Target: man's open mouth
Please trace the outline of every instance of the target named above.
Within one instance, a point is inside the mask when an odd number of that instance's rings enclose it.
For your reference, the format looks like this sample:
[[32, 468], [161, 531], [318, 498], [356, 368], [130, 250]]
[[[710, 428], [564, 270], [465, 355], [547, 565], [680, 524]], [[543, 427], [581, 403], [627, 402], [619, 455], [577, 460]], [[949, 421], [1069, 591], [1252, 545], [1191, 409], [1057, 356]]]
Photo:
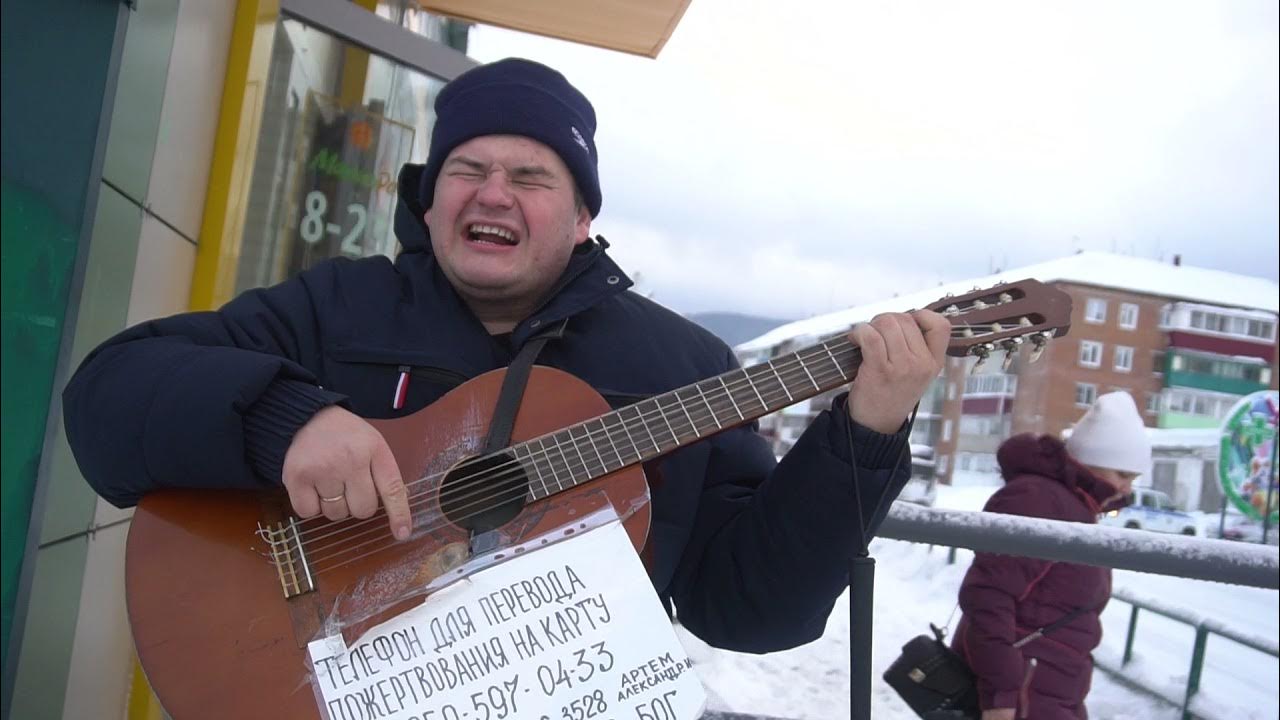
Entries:
[[517, 244], [514, 234], [507, 229], [491, 225], [479, 224], [472, 224], [468, 230], [468, 236], [471, 241], [481, 242], [498, 245], [513, 246]]

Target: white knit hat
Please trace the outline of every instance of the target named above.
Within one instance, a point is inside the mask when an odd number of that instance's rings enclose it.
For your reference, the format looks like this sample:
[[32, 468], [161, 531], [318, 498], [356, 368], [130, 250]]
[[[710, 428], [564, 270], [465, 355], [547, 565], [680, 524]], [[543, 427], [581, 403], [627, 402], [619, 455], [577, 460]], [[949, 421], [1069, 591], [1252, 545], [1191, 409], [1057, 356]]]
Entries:
[[1099, 396], [1093, 405], [1073, 428], [1065, 444], [1069, 454], [1082, 464], [1097, 467], [1145, 475], [1150, 472], [1151, 458], [1151, 446], [1145, 430], [1145, 425], [1131, 396], [1126, 392], [1117, 391]]

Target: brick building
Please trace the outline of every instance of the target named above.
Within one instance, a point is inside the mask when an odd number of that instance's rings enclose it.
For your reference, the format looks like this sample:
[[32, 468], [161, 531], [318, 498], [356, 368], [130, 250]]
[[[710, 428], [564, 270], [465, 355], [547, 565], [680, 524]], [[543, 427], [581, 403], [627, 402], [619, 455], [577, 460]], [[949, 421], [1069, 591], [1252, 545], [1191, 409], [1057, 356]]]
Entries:
[[[933, 447], [938, 478], [949, 483], [957, 472], [995, 472], [995, 449], [1009, 435], [1024, 432], [1060, 434], [1072, 425], [1099, 394], [1120, 390], [1131, 393], [1151, 428], [1214, 428], [1243, 395], [1277, 385], [1277, 312], [1280, 307], [1280, 287], [1271, 280], [1105, 253], [1087, 252], [1032, 266], [947, 285], [786, 325], [735, 348], [744, 365], [766, 360], [823, 339], [882, 312], [925, 306], [946, 294], [960, 294], [977, 287], [1032, 278], [1066, 292], [1074, 300], [1068, 336], [1051, 341], [1039, 361], [1031, 364], [1025, 354], [1016, 357], [1006, 370], [996, 356], [973, 372], [974, 358], [952, 358], [921, 402], [911, 442]], [[761, 420], [763, 430], [774, 438], [778, 453], [784, 452], [830, 398], [818, 397]]]

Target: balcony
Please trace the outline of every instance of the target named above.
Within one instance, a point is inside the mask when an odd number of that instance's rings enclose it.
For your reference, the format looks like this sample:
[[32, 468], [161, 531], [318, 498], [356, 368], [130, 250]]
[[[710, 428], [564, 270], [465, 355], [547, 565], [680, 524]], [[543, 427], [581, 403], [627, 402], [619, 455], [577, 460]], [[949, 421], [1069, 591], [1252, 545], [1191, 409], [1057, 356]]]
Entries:
[[1017, 376], [1010, 374], [971, 375], [966, 380], [964, 393], [966, 397], [975, 396], [986, 396], [995, 395], [1012, 396], [1016, 393], [1017, 383]]
[[1230, 357], [1221, 355], [1170, 349], [1165, 355], [1163, 367], [1166, 388], [1189, 388], [1233, 395], [1244, 395], [1270, 387], [1272, 370], [1262, 361], [1243, 356]]
[[967, 377], [962, 404], [962, 413], [966, 415], [996, 415], [1010, 412], [1012, 405], [1011, 401], [1017, 390], [1017, 376], [1010, 374], [988, 374]]
[[1184, 388], [1167, 388], [1161, 393], [1158, 426], [1162, 428], [1216, 428], [1241, 398], [1237, 395]]
[[1173, 303], [1162, 310], [1160, 327], [1169, 333], [1169, 345], [1174, 348], [1232, 356], [1254, 357], [1268, 362], [1275, 356], [1276, 318], [1270, 313], [1187, 303]]

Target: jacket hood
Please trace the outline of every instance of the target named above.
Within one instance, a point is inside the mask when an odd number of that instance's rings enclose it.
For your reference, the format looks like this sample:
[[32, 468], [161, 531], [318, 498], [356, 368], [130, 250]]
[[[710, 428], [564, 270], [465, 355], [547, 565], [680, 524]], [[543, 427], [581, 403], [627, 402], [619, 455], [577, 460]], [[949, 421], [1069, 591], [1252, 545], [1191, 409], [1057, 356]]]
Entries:
[[397, 185], [398, 202], [395, 209], [394, 222], [395, 233], [405, 252], [419, 252], [432, 253], [429, 232], [424, 219], [425, 209], [417, 199], [418, 189], [425, 166], [420, 164], [405, 163], [398, 176]]
[[1009, 438], [1001, 445], [997, 453], [997, 459], [1003, 478], [1007, 483], [1022, 475], [1036, 475], [1054, 480], [1075, 491], [1088, 497], [1100, 512], [1127, 506], [1131, 501], [1131, 496], [1108, 502], [1116, 493], [1116, 488], [1092, 472], [1086, 467], [1071, 457], [1062, 441], [1050, 435], [1037, 435], [1026, 433]]

